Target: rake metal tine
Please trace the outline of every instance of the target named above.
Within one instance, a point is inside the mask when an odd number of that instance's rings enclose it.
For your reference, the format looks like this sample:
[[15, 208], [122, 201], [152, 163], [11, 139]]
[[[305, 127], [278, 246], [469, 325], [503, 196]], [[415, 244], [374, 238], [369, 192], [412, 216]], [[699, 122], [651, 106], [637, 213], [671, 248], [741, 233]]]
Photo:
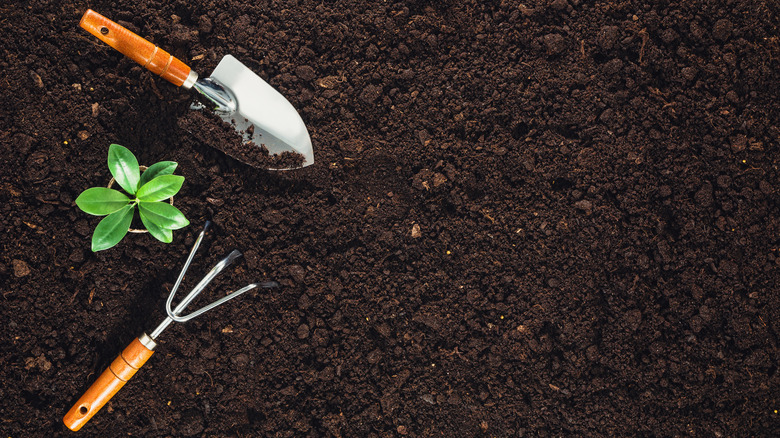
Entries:
[[174, 297], [175, 291], [171, 292], [166, 303], [166, 311], [169, 317], [175, 321], [180, 322], [186, 320], [179, 316], [184, 310], [205, 288], [212, 280], [235, 260], [243, 254], [237, 250], [233, 250], [230, 254], [215, 265], [211, 270], [189, 293], [176, 307], [175, 309], [171, 310], [171, 304]]
[[252, 283], [236, 291], [229, 294], [228, 295], [185, 316], [173, 316], [169, 315], [175, 322], [185, 322], [194, 318], [225, 303], [226, 302], [246, 292], [257, 287], [266, 288], [272, 288], [280, 286], [277, 282], [271, 281], [260, 283]]
[[204, 228], [201, 232], [196, 240], [190, 253], [179, 275], [175, 284], [170, 293], [167, 305], [169, 306], [173, 296], [178, 289], [198, 249], [205, 234], [210, 226], [210, 222], [207, 221], [204, 226]]

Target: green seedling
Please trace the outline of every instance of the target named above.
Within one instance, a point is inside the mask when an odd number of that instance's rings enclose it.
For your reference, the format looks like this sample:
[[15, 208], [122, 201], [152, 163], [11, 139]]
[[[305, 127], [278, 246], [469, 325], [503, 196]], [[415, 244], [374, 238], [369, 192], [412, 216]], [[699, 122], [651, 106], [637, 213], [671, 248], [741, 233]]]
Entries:
[[112, 247], [119, 243], [129, 230], [136, 210], [138, 211], [143, 224], [152, 236], [165, 243], [172, 242], [172, 231], [185, 227], [190, 224], [182, 212], [168, 202], [163, 202], [173, 196], [180, 190], [185, 178], [172, 174], [177, 166], [177, 162], [165, 161], [154, 164], [142, 172], [136, 158], [130, 150], [118, 144], [110, 144], [108, 156], [108, 167], [116, 182], [126, 193], [106, 187], [93, 187], [82, 192], [75, 201], [78, 207], [88, 214], [106, 217], [99, 222], [93, 234], [91, 247], [93, 252], [104, 250]]

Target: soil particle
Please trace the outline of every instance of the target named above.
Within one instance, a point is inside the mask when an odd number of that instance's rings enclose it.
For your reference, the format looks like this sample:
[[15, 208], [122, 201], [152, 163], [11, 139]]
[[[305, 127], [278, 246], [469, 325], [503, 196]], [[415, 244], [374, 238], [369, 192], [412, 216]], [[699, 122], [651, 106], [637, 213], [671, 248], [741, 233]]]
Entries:
[[284, 220], [284, 214], [278, 210], [272, 209], [262, 213], [262, 219], [266, 222], [271, 225], [277, 225]]
[[681, 75], [685, 80], [689, 81], [693, 81], [696, 77], [697, 73], [697, 69], [694, 67], [692, 67], [688, 66], [690, 67], [685, 67], [681, 69]]
[[726, 41], [731, 35], [733, 29], [733, 25], [731, 21], [727, 19], [721, 19], [715, 22], [712, 33], [715, 38], [721, 41]]
[[169, 38], [173, 46], [177, 46], [180, 47], [192, 45], [198, 38], [198, 31], [191, 30], [184, 27], [180, 25], [176, 25], [174, 29]]
[[628, 326], [632, 331], [636, 331], [640, 328], [642, 321], [642, 312], [638, 309], [634, 309], [626, 312], [625, 317], [626, 322]]
[[37, 368], [41, 371], [45, 372], [50, 370], [52, 368], [52, 364], [42, 353], [36, 357], [29, 357], [25, 359], [25, 367], [28, 371], [33, 368]]
[[293, 265], [289, 267], [289, 271], [290, 275], [296, 283], [303, 283], [306, 275], [306, 271], [302, 266], [298, 265]]
[[603, 26], [599, 31], [596, 38], [596, 42], [601, 49], [606, 50], [610, 50], [614, 48], [619, 38], [620, 34], [619, 28], [616, 26]]
[[398, 396], [394, 393], [389, 393], [382, 396], [380, 400], [380, 405], [381, 403], [382, 410], [385, 415], [392, 415], [394, 410], [397, 409], [399, 402]]
[[177, 422], [176, 430], [183, 436], [198, 436], [202, 434], [205, 428], [204, 417], [201, 412], [195, 409], [188, 409], [183, 413], [181, 417]]
[[308, 338], [309, 334], [309, 326], [305, 324], [303, 324], [298, 327], [296, 332], [297, 336], [299, 339], [303, 339]]
[[566, 40], [561, 34], [548, 34], [543, 37], [543, 42], [548, 54], [552, 55], [556, 55], [562, 53], [566, 48]]
[[694, 197], [697, 204], [703, 207], [708, 207], [712, 205], [714, 199], [713, 196], [713, 187], [709, 184], [705, 184], [697, 191]]
[[41, 89], [44, 88], [44, 84], [42, 79], [40, 75], [37, 73], [33, 71], [30, 72], [30, 77], [32, 78], [33, 82], [36, 87]]
[[372, 104], [376, 102], [381, 96], [383, 91], [381, 86], [375, 85], [367, 85], [363, 90], [360, 95], [360, 99], [364, 102], [368, 104]]
[[305, 65], [304, 66], [300, 66], [296, 68], [296, 74], [301, 80], [306, 81], [313, 81], [316, 77], [316, 72], [311, 66]]
[[198, 19], [198, 29], [201, 34], [208, 34], [212, 32], [213, 27], [213, 23], [211, 19], [206, 15], [201, 15]]
[[725, 259], [720, 262], [718, 270], [720, 274], [730, 277], [737, 275], [739, 268], [737, 264], [730, 260], [725, 260]]
[[624, 66], [623, 61], [617, 58], [611, 60], [604, 64], [603, 71], [607, 75], [611, 76], [620, 73]]
[[12, 262], [12, 266], [15, 277], [24, 277], [30, 274], [31, 270], [29, 266], [26, 262], [22, 260], [14, 259]]
[[741, 152], [745, 150], [748, 144], [748, 140], [746, 136], [742, 134], [731, 137], [730, 143], [732, 151], [737, 152]]
[[557, 11], [561, 11], [565, 9], [569, 6], [567, 0], [553, 0], [550, 4], [550, 8]]
[[592, 202], [587, 200], [588, 199], [584, 199], [576, 202], [575, 201], [574, 206], [588, 214], [590, 214], [593, 210], [593, 204]]
[[423, 169], [415, 175], [412, 181], [412, 185], [415, 189], [428, 191], [432, 189], [440, 187], [448, 181], [446, 176], [438, 172], [434, 172], [428, 169]]
[[328, 89], [332, 89], [338, 87], [340, 83], [344, 81], [344, 77], [334, 76], [327, 76], [321, 78], [317, 80], [317, 85], [323, 88]]
[[249, 364], [249, 357], [246, 353], [241, 353], [236, 355], [231, 358], [231, 362], [237, 367], [244, 367]]

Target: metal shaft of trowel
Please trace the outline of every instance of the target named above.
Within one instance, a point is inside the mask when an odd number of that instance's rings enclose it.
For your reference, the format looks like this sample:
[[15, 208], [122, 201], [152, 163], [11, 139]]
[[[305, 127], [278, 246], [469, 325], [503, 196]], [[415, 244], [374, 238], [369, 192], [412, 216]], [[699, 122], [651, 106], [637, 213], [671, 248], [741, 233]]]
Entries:
[[237, 110], [237, 102], [232, 93], [216, 81], [210, 78], [200, 78], [194, 70], [190, 70], [189, 76], [181, 86], [188, 89], [193, 88], [215, 105], [215, 112], [232, 113]]

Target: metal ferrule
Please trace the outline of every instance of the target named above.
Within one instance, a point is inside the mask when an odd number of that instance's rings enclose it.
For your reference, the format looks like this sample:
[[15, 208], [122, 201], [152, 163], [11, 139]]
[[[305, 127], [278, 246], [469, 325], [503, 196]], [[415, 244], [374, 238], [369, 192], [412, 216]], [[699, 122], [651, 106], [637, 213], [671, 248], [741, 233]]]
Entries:
[[199, 76], [198, 75], [195, 71], [191, 69], [189, 74], [187, 78], [182, 85], [185, 89], [190, 89], [196, 82]]
[[148, 349], [150, 350], [154, 350], [157, 345], [155, 341], [148, 335], [144, 333], [138, 338], [142, 345]]
[[237, 109], [237, 100], [229, 90], [216, 81], [211, 78], [205, 78], [197, 81], [196, 82], [193, 87], [212, 103], [214, 104], [214, 111], [221, 114], [233, 114]]

